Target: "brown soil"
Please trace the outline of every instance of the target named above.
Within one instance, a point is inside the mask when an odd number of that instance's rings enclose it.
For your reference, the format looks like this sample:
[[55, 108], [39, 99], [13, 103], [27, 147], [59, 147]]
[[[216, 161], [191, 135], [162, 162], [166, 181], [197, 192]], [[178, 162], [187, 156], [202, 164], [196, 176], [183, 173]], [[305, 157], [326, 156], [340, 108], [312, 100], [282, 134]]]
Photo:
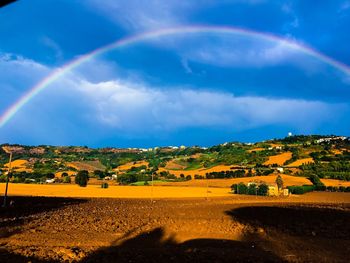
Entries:
[[37, 262], [58, 261], [107, 262], [277, 262], [285, 261], [292, 262], [348, 262], [350, 249], [350, 194], [342, 193], [313, 193], [295, 198], [290, 202], [286, 199], [261, 198], [257, 203], [255, 197], [242, 196], [242, 203], [238, 198], [184, 199], [160, 199], [152, 201], [144, 199], [88, 199], [33, 197], [9, 197], [15, 203], [9, 208], [0, 210], [0, 262]]

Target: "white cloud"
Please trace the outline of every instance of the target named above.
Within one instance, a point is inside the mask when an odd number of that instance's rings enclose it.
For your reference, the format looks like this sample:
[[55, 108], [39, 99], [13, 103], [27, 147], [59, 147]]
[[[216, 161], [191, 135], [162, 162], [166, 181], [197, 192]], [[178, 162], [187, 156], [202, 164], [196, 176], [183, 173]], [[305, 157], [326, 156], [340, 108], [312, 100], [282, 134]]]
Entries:
[[138, 31], [149, 30], [177, 25], [186, 21], [186, 17], [191, 10], [195, 7], [199, 7], [200, 4], [189, 1], [185, 1], [169, 0], [165, 1], [159, 0], [146, 0], [148, 1], [136, 0], [120, 1], [108, 0], [103, 2], [96, 0], [90, 0], [89, 3], [95, 10], [98, 10], [120, 25], [129, 30]]
[[48, 47], [48, 48], [52, 49], [55, 55], [55, 58], [60, 61], [61, 60], [63, 59], [63, 52], [61, 48], [57, 42], [56, 42], [52, 39], [46, 36], [41, 39], [42, 43]]
[[199, 41], [203, 38], [199, 38], [195, 45], [192, 45], [186, 49], [179, 47], [178, 52], [182, 58], [182, 61], [193, 61], [212, 65], [228, 67], [258, 67], [275, 65], [286, 62], [291, 63], [300, 63], [300, 59], [304, 60], [305, 56], [297, 50], [292, 48], [284, 42], [274, 42], [257, 39], [253, 39], [233, 36], [225, 38], [219, 35], [215, 41]]
[[281, 9], [283, 13], [287, 14], [290, 18], [290, 20], [284, 23], [283, 28], [284, 30], [288, 32], [290, 29], [294, 29], [299, 27], [300, 20], [296, 13], [295, 9], [294, 11], [293, 3], [291, 2], [286, 2], [282, 4]]
[[77, 85], [83, 97], [89, 97], [90, 105], [95, 113], [94, 119], [102, 124], [113, 127], [124, 132], [139, 133], [152, 133], [156, 131], [166, 131], [192, 127], [226, 127], [233, 130], [243, 130], [272, 124], [289, 125], [299, 128], [304, 126], [315, 127], [330, 120], [333, 112], [342, 108], [340, 104], [329, 104], [321, 102], [291, 99], [280, 99], [244, 96], [245, 97], [237, 97], [229, 93], [190, 89], [175, 89], [153, 88], [143, 85], [116, 80], [94, 84], [84, 81]]
[[[333, 121], [346, 110], [348, 106], [343, 104], [333, 104], [317, 101], [246, 96], [239, 97], [227, 92], [184, 87], [157, 87], [151, 86], [139, 79], [122, 79], [115, 76], [108, 81], [85, 79], [82, 68], [66, 74], [41, 93], [21, 110], [17, 114], [5, 130], [0, 130], [0, 136], [21, 137], [23, 133], [29, 130], [35, 131], [30, 135], [38, 141], [45, 136], [47, 140], [56, 136], [60, 138], [84, 138], [88, 140], [91, 135], [111, 137], [116, 134], [120, 134], [131, 137], [140, 135], [150, 136], [156, 133], [162, 134], [186, 128], [194, 128], [217, 127], [235, 131], [243, 131], [249, 129], [263, 127], [267, 125], [287, 125], [297, 130], [312, 129]], [[34, 61], [24, 58], [7, 54], [0, 57], [0, 68], [2, 63], [16, 64], [23, 71], [28, 72], [34, 68], [41, 72], [50, 72], [50, 69]], [[89, 65], [85, 65], [84, 69], [89, 76]], [[100, 133], [95, 133], [98, 128]]]
[[22, 56], [9, 53], [0, 53], [0, 109], [8, 104], [22, 93], [33, 85], [45, 76], [50, 72], [50, 68], [33, 60], [26, 58]]
[[350, 7], [350, 1], [346, 0], [348, 1], [343, 1], [341, 4], [339, 9], [338, 12], [342, 12], [347, 11]]

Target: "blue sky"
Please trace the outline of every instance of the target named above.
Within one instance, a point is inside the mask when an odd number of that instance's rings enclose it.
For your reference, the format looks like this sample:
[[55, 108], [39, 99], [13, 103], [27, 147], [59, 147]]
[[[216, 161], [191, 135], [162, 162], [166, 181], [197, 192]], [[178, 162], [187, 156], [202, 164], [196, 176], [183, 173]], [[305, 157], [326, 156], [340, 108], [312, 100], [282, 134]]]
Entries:
[[[94, 57], [70, 71], [52, 83], [20, 109], [0, 130], [0, 143], [71, 145], [130, 147], [146, 147], [172, 145], [201, 145], [206, 146], [231, 141], [241, 141], [250, 142], [286, 136], [289, 131], [295, 134], [330, 134], [349, 135], [350, 121], [350, 75], [315, 57], [292, 48], [282, 42], [233, 34], [213, 33], [187, 33], [162, 36], [115, 49]], [[57, 1], [21, 0], [0, 9], [0, 111], [1, 115], [22, 96], [53, 71], [89, 52], [120, 39], [142, 33], [168, 28], [197, 25], [236, 27], [273, 35], [311, 48], [346, 65], [350, 65], [350, 0], [319, 1], [211, 0], [186, 1], [134, 0], [125, 1], [111, 0], [61, 0]]]

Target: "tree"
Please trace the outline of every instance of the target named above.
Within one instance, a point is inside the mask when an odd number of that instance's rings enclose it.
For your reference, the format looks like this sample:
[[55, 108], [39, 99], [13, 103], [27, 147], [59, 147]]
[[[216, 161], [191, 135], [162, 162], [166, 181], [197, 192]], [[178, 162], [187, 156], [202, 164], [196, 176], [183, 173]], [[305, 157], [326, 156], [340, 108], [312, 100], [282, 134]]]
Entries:
[[103, 179], [105, 177], [105, 173], [103, 171], [99, 170], [95, 170], [94, 173], [94, 175], [100, 179]]
[[251, 195], [256, 195], [257, 193], [257, 188], [256, 184], [250, 184], [248, 187], [248, 194]]
[[247, 194], [248, 192], [248, 187], [243, 183], [239, 183], [237, 187], [237, 194]]
[[283, 180], [281, 176], [279, 174], [276, 178], [276, 181], [275, 181], [277, 185], [279, 190], [283, 189]]
[[64, 178], [63, 176], [63, 183], [71, 183], [71, 178], [69, 176], [65, 176]]
[[265, 196], [269, 195], [268, 194], [268, 185], [264, 184], [260, 184], [258, 187], [257, 191], [258, 195]]
[[88, 179], [89, 181], [89, 176], [88, 171], [84, 170], [82, 170], [78, 172], [75, 178], [75, 183], [82, 187], [86, 187], [87, 185]]

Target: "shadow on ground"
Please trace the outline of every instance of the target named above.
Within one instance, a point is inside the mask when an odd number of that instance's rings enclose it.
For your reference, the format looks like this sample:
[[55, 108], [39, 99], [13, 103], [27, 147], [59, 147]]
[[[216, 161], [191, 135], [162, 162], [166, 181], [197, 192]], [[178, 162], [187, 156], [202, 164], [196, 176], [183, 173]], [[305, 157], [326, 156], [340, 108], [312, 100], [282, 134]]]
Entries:
[[227, 212], [233, 220], [238, 221], [250, 227], [251, 231], [245, 235], [247, 239], [253, 240], [257, 237], [258, 240], [265, 239], [262, 243], [265, 250], [275, 251], [281, 258], [289, 261], [306, 262], [349, 262], [350, 244], [350, 212], [349, 207], [339, 208], [335, 209], [330, 207], [305, 206], [297, 205], [299, 206], [281, 207], [274, 206], [244, 207], [238, 208]]
[[272, 229], [295, 236], [341, 239], [345, 239], [350, 240], [350, 213], [349, 209], [340, 210], [327, 207], [318, 207], [296, 206], [285, 207], [269, 206], [260, 206], [256, 207], [242, 207], [227, 212], [233, 219], [245, 224], [248, 224], [254, 227], [259, 227]]
[[149, 232], [141, 234], [135, 237], [125, 241], [118, 245], [115, 244], [110, 247], [100, 249], [83, 260], [82, 262], [243, 262], [260, 262], [268, 259], [271, 262], [279, 262], [282, 260], [272, 253], [261, 249], [253, 242], [237, 241], [217, 239], [194, 239], [179, 243], [172, 238], [165, 238], [165, 234], [163, 228], [156, 228]]
[[[101, 248], [83, 258], [80, 262], [281, 262], [285, 261], [300, 262], [346, 262], [350, 253], [350, 216], [349, 207], [335, 209], [323, 206], [318, 207], [304, 206], [299, 205], [282, 207], [274, 206], [262, 206], [240, 207], [225, 212], [234, 221], [239, 222], [245, 226], [241, 240], [215, 239], [194, 239], [183, 242], [179, 242], [173, 237], [166, 234], [164, 228], [159, 227], [135, 236], [131, 233], [127, 233], [122, 239], [118, 239], [108, 247]], [[28, 202], [24, 202], [21, 208], [21, 199], [18, 199], [17, 207], [12, 211], [5, 212], [12, 216], [17, 213], [29, 215], [33, 213], [37, 213], [84, 201], [77, 199], [58, 198], [53, 199], [47, 198], [32, 198], [29, 202], [33, 207], [28, 207]], [[46, 262], [32, 258], [16, 255], [4, 250], [0, 252], [0, 262]], [[5, 217], [1, 213], [1, 219]]]
[[[24, 224], [29, 222], [35, 214], [46, 212], [68, 206], [81, 203], [88, 201], [84, 199], [66, 198], [60, 198], [38, 197], [14, 197], [10, 196], [7, 201], [8, 206], [5, 208], [0, 206], [0, 238], [8, 237], [16, 233], [20, 232], [20, 226]], [[3, 197], [0, 198], [0, 203], [3, 204]]]

